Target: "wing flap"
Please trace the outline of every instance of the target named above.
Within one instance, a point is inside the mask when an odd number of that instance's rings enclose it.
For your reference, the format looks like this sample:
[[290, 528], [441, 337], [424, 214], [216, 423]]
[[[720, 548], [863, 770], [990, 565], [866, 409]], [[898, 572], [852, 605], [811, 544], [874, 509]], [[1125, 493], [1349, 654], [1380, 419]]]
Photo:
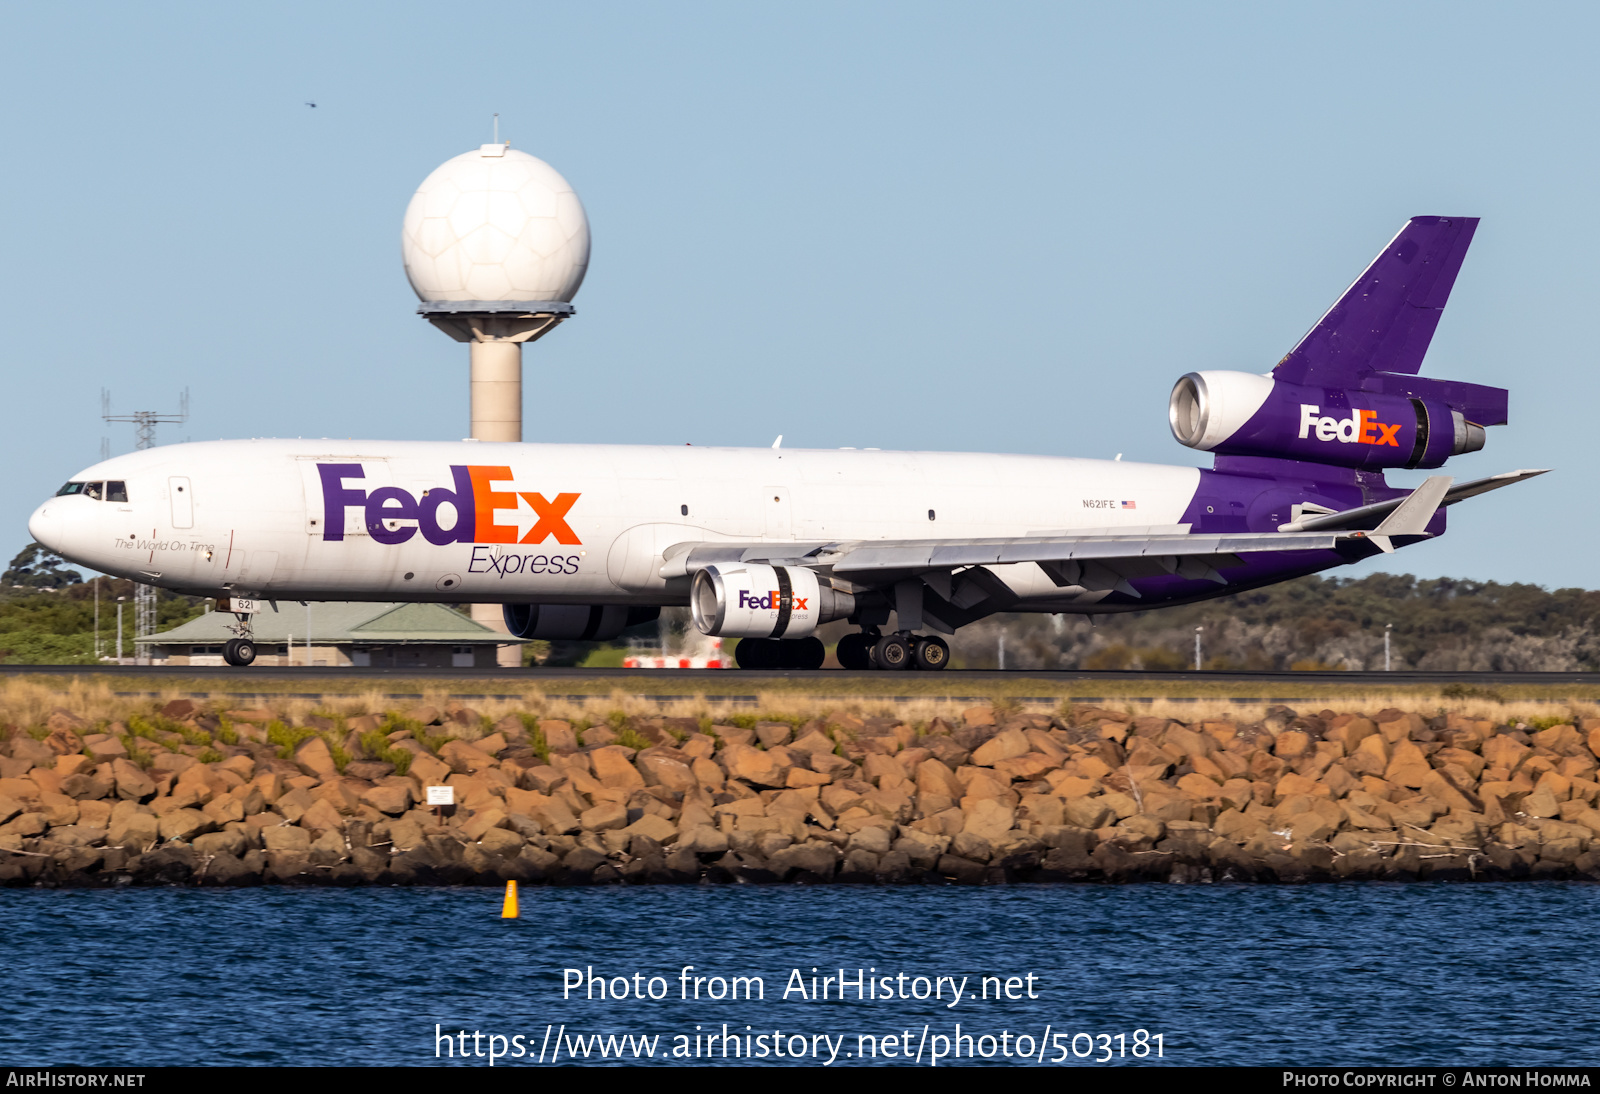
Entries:
[[1237, 565], [1237, 555], [1247, 552], [1325, 550], [1334, 548], [1342, 534], [1321, 531], [1191, 535], [1059, 537], [1029, 537], [983, 540], [864, 541], [830, 544], [762, 543], [691, 543], [675, 545], [664, 552], [666, 561], [659, 571], [664, 579], [684, 577], [713, 563], [761, 562], [811, 566], [847, 576], [955, 570], [968, 567], [1036, 563], [1141, 562], [1140, 570], [1211, 578], [1218, 566]]
[[946, 569], [969, 566], [1138, 559], [1230, 556], [1241, 552], [1332, 549], [1340, 538], [1336, 533], [1304, 532], [1155, 536], [1125, 536], [925, 542], [877, 542], [843, 545], [836, 554], [826, 556], [833, 571], [842, 573], [926, 569]]

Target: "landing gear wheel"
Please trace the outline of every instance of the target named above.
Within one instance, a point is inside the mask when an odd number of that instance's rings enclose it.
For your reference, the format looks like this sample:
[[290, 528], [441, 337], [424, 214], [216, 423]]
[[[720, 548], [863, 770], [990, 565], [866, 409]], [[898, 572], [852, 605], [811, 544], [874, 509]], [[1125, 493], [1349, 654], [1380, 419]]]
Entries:
[[874, 660], [878, 668], [896, 670], [909, 668], [912, 662], [912, 650], [910, 642], [902, 635], [889, 635], [880, 639], [874, 648]]
[[746, 638], [739, 641], [734, 651], [735, 662], [741, 669], [772, 669], [780, 666], [781, 648], [777, 641], [769, 639]]
[[872, 641], [863, 633], [858, 632], [845, 635], [839, 641], [836, 647], [835, 655], [841, 667], [845, 669], [858, 671], [870, 669], [872, 665], [871, 657]]
[[778, 643], [780, 648], [778, 668], [812, 670], [821, 668], [826, 656], [826, 650], [820, 639], [813, 636], [803, 639], [783, 640]]
[[245, 667], [251, 664], [256, 658], [256, 650], [252, 639], [236, 638], [227, 642], [224, 647], [224, 659], [227, 664], [236, 667]]
[[944, 669], [948, 663], [949, 657], [948, 645], [940, 638], [933, 636], [916, 638], [914, 648], [914, 660], [916, 669], [934, 671]]

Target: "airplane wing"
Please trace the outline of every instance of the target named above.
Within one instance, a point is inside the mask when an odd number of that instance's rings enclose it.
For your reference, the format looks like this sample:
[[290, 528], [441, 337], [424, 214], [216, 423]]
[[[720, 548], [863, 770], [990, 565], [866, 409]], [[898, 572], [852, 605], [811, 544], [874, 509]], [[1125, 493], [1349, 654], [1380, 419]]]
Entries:
[[807, 567], [840, 579], [852, 587], [881, 587], [909, 578], [984, 566], [1035, 563], [1059, 586], [1120, 590], [1139, 596], [1126, 578], [1167, 574], [1226, 583], [1216, 570], [1241, 564], [1238, 554], [1266, 551], [1325, 550], [1335, 548], [1340, 540], [1366, 538], [1365, 531], [1286, 532], [1282, 533], [1097, 535], [934, 540], [880, 540], [819, 543], [682, 543], [667, 549], [659, 574], [664, 578], [682, 578], [712, 564], [758, 563]]
[[[1359, 531], [1221, 534], [1063, 535], [954, 540], [883, 540], [822, 543], [681, 543], [667, 549], [659, 574], [666, 579], [689, 577], [707, 566], [747, 563], [809, 568], [836, 590], [858, 595], [873, 589], [888, 598], [909, 630], [926, 624], [945, 633], [1018, 603], [1016, 591], [987, 567], [1031, 563], [1038, 567], [1069, 601], [1094, 604], [1113, 591], [1140, 598], [1130, 579], [1165, 575], [1228, 584], [1219, 571], [1244, 564], [1240, 553], [1324, 550], [1336, 548], [1341, 541], [1365, 539], [1370, 533]], [[1408, 542], [1427, 535], [1397, 530], [1376, 545], [1389, 550], [1392, 537]]]
[[1341, 533], [1293, 532], [1252, 534], [1103, 536], [925, 541], [873, 541], [841, 545], [819, 557], [835, 572], [848, 575], [1032, 562], [1040, 564], [1049, 572], [1067, 570], [1072, 563], [1168, 558], [1222, 559], [1242, 552], [1333, 549]]
[[1241, 555], [1268, 552], [1334, 550], [1347, 541], [1367, 541], [1385, 552], [1429, 536], [1427, 525], [1439, 507], [1535, 476], [1543, 471], [1517, 471], [1455, 486], [1449, 476], [1433, 476], [1405, 497], [1340, 513], [1309, 515], [1274, 532], [1191, 534], [1186, 525], [995, 538], [838, 541], [820, 542], [679, 543], [663, 551], [662, 579], [685, 578], [708, 566], [750, 563], [809, 568], [841, 591], [856, 593], [873, 589], [888, 592], [902, 613], [946, 631], [1005, 607], [1017, 598], [987, 567], [1034, 563], [1066, 596], [1092, 596], [1114, 591], [1140, 597], [1130, 579], [1168, 575], [1227, 584], [1220, 571], [1242, 565]]

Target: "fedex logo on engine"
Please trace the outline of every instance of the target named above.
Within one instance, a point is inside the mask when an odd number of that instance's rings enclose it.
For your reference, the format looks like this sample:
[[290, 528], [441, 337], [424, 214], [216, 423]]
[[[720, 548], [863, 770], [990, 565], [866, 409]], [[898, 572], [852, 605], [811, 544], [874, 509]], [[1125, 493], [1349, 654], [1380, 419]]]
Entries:
[[1315, 430], [1316, 439], [1323, 441], [1337, 441], [1344, 444], [1359, 443], [1400, 447], [1397, 435], [1403, 423], [1390, 425], [1376, 422], [1377, 411], [1357, 410], [1349, 418], [1341, 419], [1321, 416], [1320, 406], [1300, 404], [1301, 417], [1298, 438], [1307, 439], [1309, 431]]
[[[424, 539], [437, 546], [455, 543], [506, 543], [539, 544], [550, 538], [563, 545], [581, 545], [581, 541], [567, 522], [567, 515], [581, 495], [563, 492], [548, 500], [538, 492], [494, 489], [497, 483], [514, 479], [509, 466], [450, 466], [452, 486], [426, 489], [420, 498], [399, 487], [385, 486], [369, 491], [347, 482], [367, 477], [360, 463], [323, 463], [317, 465], [324, 501], [322, 539], [335, 542], [345, 539], [346, 510], [360, 508], [365, 529], [377, 543], [404, 544], [420, 531]], [[524, 524], [532, 527], [518, 538]], [[513, 523], [499, 523], [500, 514]]]
[[739, 593], [738, 607], [743, 608], [766, 610], [780, 610], [784, 600], [790, 600], [790, 611], [803, 612], [807, 609], [809, 597], [785, 597], [776, 589], [765, 595], [754, 595], [742, 589]]

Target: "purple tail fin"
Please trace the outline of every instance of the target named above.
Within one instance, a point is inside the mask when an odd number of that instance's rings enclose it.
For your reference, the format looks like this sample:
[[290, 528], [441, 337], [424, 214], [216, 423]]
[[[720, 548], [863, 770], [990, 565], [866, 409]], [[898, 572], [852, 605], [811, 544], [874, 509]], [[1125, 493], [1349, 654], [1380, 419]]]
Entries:
[[1412, 218], [1355, 282], [1273, 370], [1276, 378], [1296, 384], [1354, 387], [1371, 372], [1417, 375], [1478, 223], [1478, 218], [1428, 216]]

